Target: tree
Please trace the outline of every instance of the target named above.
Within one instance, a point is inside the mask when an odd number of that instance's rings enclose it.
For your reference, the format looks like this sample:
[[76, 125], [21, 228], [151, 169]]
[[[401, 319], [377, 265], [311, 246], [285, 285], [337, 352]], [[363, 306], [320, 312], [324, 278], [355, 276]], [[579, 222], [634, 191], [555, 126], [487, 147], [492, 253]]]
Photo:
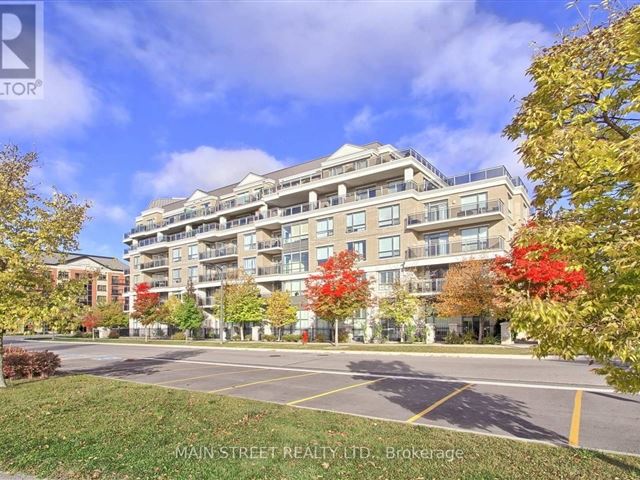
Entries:
[[204, 315], [201, 309], [198, 307], [195, 295], [191, 294], [186, 294], [176, 309], [173, 315], [174, 324], [187, 333], [186, 338], [192, 333], [192, 330], [202, 326], [204, 319]]
[[409, 292], [405, 286], [398, 281], [393, 284], [391, 295], [381, 300], [379, 304], [379, 314], [381, 318], [393, 319], [395, 323], [401, 327], [401, 341], [405, 341], [405, 328], [413, 324], [418, 310], [419, 300]]
[[91, 309], [86, 309], [81, 321], [81, 324], [86, 330], [91, 332], [93, 337], [95, 338], [95, 329], [100, 326], [100, 318], [92, 307]]
[[224, 313], [225, 321], [233, 323], [238, 323], [240, 326], [240, 334], [241, 340], [244, 340], [244, 330], [243, 326], [245, 322], [262, 321], [264, 313], [264, 299], [261, 297], [259, 289], [251, 276], [244, 276], [237, 281], [225, 285], [224, 302]]
[[160, 297], [158, 293], [150, 292], [150, 288], [149, 284], [143, 282], [136, 285], [135, 290], [136, 296], [134, 304], [134, 310], [130, 316], [136, 319], [145, 327], [145, 341], [148, 341], [149, 333], [149, 326], [155, 323], [163, 321], [166, 317], [166, 311], [163, 307], [160, 301]]
[[110, 328], [119, 328], [128, 326], [129, 322], [127, 314], [123, 310], [123, 305], [116, 301], [111, 301], [103, 304], [99, 304], [95, 307], [99, 318], [99, 325]]
[[496, 312], [496, 306], [494, 302], [495, 292], [495, 276], [492, 272], [488, 262], [479, 260], [470, 260], [450, 266], [445, 278], [443, 289], [437, 300], [437, 310], [440, 315], [445, 317], [464, 316], [479, 316], [479, 333], [478, 340], [482, 342], [484, 323], [485, 319], [494, 316]]
[[278, 332], [278, 339], [280, 340], [282, 336], [282, 329], [287, 325], [294, 324], [297, 320], [297, 308], [292, 305], [289, 293], [288, 292], [276, 290], [267, 298], [266, 307], [266, 318], [270, 323]]
[[370, 282], [366, 277], [365, 272], [355, 267], [359, 255], [352, 251], [341, 251], [329, 258], [324, 264], [319, 267], [320, 272], [310, 275], [305, 281], [307, 304], [307, 309], [311, 310], [316, 316], [333, 324], [335, 331], [335, 345], [338, 345], [339, 322], [353, 316], [358, 309], [365, 308], [371, 305], [372, 299]]
[[532, 179], [536, 183], [535, 204], [539, 210], [536, 227], [519, 238], [519, 245], [525, 247], [538, 244], [552, 245], [583, 272], [590, 282], [587, 291], [568, 302], [524, 295], [511, 317], [529, 332], [537, 331], [539, 343], [538, 355], [554, 353], [568, 359], [584, 352], [603, 366], [597, 372], [606, 375], [606, 381], [620, 391], [640, 392], [640, 314], [640, 196], [638, 186], [640, 179], [640, 6], [624, 12], [613, 10], [614, 2], [604, 3], [609, 13], [608, 21], [594, 29], [588, 24], [577, 28], [535, 57], [528, 71], [534, 90], [523, 99], [516, 115], [504, 132], [508, 137], [519, 142], [518, 152]]
[[[29, 175], [37, 160], [37, 153], [21, 154], [17, 146], [9, 145], [0, 150], [0, 387], [6, 386], [2, 375], [3, 339], [5, 332], [21, 329], [27, 324], [34, 325], [42, 323], [42, 316], [51, 306], [48, 302], [51, 297], [41, 293], [52, 286], [51, 275], [44, 261], [46, 257], [56, 255], [60, 252], [77, 249], [77, 237], [86, 219], [86, 212], [89, 205], [85, 203], [77, 203], [76, 197], [55, 191], [50, 197], [44, 197], [36, 192], [35, 187], [29, 182]], [[60, 289], [73, 288], [70, 284], [61, 284]]]
[[40, 294], [43, 298], [46, 306], [40, 310], [40, 321], [48, 326], [48, 328], [57, 333], [71, 332], [78, 328], [82, 319], [82, 306], [79, 301], [80, 296], [86, 292], [86, 279], [75, 279], [64, 282], [55, 284], [52, 281], [42, 287]]

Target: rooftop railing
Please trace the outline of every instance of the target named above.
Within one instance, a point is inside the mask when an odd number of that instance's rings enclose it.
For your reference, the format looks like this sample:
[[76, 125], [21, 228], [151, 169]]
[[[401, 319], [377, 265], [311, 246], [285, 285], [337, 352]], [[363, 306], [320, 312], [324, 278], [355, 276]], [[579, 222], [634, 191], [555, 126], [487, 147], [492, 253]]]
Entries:
[[452, 219], [471, 217], [487, 213], [504, 212], [504, 202], [499, 199], [486, 202], [482, 202], [454, 207], [438, 209], [439, 208], [427, 209], [426, 211], [408, 215], [406, 221], [407, 226], [419, 224], [428, 223]]
[[483, 239], [464, 240], [455, 242], [429, 243], [408, 248], [406, 252], [406, 259], [430, 258], [451, 255], [463, 254], [489, 250], [503, 250], [505, 246], [504, 238], [500, 236]]

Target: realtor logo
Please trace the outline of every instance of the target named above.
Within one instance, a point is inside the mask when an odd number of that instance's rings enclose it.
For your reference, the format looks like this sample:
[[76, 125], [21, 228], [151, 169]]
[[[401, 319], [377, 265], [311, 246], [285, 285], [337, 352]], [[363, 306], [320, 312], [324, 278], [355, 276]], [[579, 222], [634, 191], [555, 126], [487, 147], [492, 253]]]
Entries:
[[42, 98], [43, 94], [42, 75], [43, 42], [42, 25], [42, 2], [26, 1], [15, 2], [0, 1], [0, 99]]

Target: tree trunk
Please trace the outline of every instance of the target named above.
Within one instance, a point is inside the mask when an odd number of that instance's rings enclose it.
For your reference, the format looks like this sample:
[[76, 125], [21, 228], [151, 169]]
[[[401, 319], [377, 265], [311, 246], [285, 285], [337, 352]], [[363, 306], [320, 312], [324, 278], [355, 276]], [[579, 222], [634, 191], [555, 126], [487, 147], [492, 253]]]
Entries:
[[405, 325], [403, 324], [401, 324], [400, 329], [401, 329], [400, 340], [401, 343], [404, 343], [405, 339]]
[[4, 331], [0, 331], [0, 388], [6, 388], [7, 385], [6, 385], [4, 377], [3, 366], [4, 347], [3, 344]]
[[145, 342], [148, 342], [149, 338], [149, 326], [146, 326], [145, 331]]
[[335, 327], [335, 337], [334, 342], [335, 346], [338, 346], [339, 342], [339, 320], [335, 320], [334, 329]]
[[244, 332], [243, 323], [240, 323], [240, 340], [243, 341], [244, 341]]
[[482, 315], [479, 320], [479, 328], [478, 343], [482, 343], [483, 337], [483, 330], [484, 318]]

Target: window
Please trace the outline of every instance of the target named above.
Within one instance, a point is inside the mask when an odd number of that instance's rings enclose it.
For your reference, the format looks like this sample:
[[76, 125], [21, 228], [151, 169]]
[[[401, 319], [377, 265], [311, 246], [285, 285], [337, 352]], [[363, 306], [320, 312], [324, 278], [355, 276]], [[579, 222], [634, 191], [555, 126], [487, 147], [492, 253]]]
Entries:
[[399, 192], [404, 191], [406, 190], [406, 186], [407, 184], [402, 180], [396, 180], [394, 181], [390, 181], [387, 185], [389, 192]]
[[379, 258], [387, 258], [396, 257], [400, 256], [400, 236], [392, 236], [378, 239], [378, 254]]
[[448, 205], [447, 201], [440, 201], [438, 202], [434, 202], [427, 204], [426, 210], [427, 212], [427, 220], [431, 222], [431, 221], [435, 221], [444, 220], [448, 218]]
[[97, 303], [100, 304], [106, 304], [107, 302], [107, 297], [103, 295], [97, 295]]
[[379, 285], [384, 286], [388, 286], [393, 284], [399, 280], [400, 276], [400, 270], [387, 270], [385, 271], [380, 271], [378, 274], [378, 281]]
[[356, 200], [363, 200], [376, 197], [376, 188], [374, 184], [373, 186], [371, 186], [360, 188], [355, 192], [355, 196]]
[[67, 271], [59, 271], [58, 274], [57, 278], [60, 280], [65, 280], [69, 279], [69, 272]]
[[188, 260], [191, 260], [198, 259], [198, 244], [188, 245]]
[[317, 247], [316, 252], [316, 256], [318, 264], [321, 265], [325, 263], [333, 254], [333, 245], [328, 245], [330, 246]]
[[140, 258], [141, 257], [137, 256], [132, 260], [134, 261], [133, 263], [135, 268], [138, 268], [140, 262]]
[[361, 260], [366, 260], [366, 240], [361, 240], [359, 241], [353, 241], [347, 243], [347, 250], [356, 252], [359, 256]]
[[488, 248], [488, 227], [484, 226], [464, 229], [460, 231], [462, 239], [462, 243], [461, 247], [463, 252], [478, 250], [483, 250]]
[[105, 285], [97, 285], [97, 291], [100, 292], [106, 292], [107, 290], [107, 286]]
[[251, 275], [255, 274], [256, 270], [256, 257], [252, 257], [248, 258], [243, 259], [243, 268], [245, 272], [246, 273]]
[[396, 225], [400, 225], [400, 212], [399, 205], [393, 205], [391, 206], [382, 207], [378, 209], [379, 227], [384, 227]]
[[173, 269], [172, 272], [172, 280], [174, 284], [178, 284], [181, 283], [181, 270], [179, 269]]
[[100, 281], [106, 281], [107, 279], [107, 275], [105, 274], [99, 274], [98, 279]]
[[282, 282], [282, 287], [283, 291], [289, 292], [293, 296], [298, 296], [302, 295], [305, 289], [304, 280], [292, 280], [288, 281]]
[[134, 286], [139, 284], [140, 282], [140, 275], [136, 275], [138, 274], [134, 275], [134, 277], [133, 282]]
[[308, 251], [302, 251], [289, 253], [283, 255], [283, 264], [282, 273], [297, 273], [304, 272], [308, 271]]
[[256, 233], [254, 231], [253, 233], [249, 233], [244, 235], [244, 240], [243, 242], [244, 246], [244, 250], [253, 250], [257, 249], [256, 237]]
[[196, 266], [192, 266], [188, 267], [188, 278], [192, 283], [196, 283], [198, 278], [198, 267]]
[[333, 235], [333, 218], [326, 218], [317, 220], [316, 225], [316, 238], [325, 238]]
[[283, 226], [282, 231], [282, 236], [284, 244], [307, 239], [308, 239], [308, 223], [303, 223], [288, 225]]
[[425, 242], [425, 255], [429, 257], [434, 256], [447, 255], [449, 252], [449, 241], [448, 232], [441, 232], [439, 233], [429, 234], [424, 236]]
[[461, 197], [461, 216], [467, 215], [486, 212], [487, 208], [487, 192], [470, 195]]
[[179, 262], [181, 259], [181, 249], [179, 248], [174, 248], [172, 251], [172, 258], [173, 262]]
[[367, 230], [366, 229], [366, 215], [364, 211], [359, 212], [347, 214], [347, 233], [363, 231]]

